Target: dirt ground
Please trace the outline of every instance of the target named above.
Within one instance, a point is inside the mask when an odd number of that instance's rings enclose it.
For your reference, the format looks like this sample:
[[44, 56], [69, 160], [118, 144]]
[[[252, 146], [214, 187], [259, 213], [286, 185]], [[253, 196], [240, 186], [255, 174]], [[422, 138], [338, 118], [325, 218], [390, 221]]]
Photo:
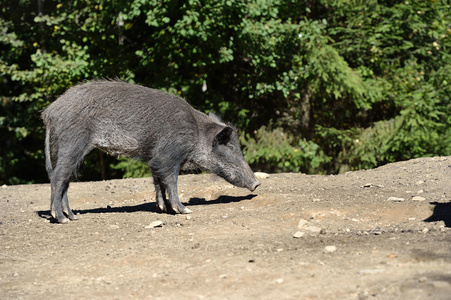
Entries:
[[69, 192], [70, 203], [80, 220], [61, 225], [51, 222], [49, 211], [50, 188], [48, 184], [0, 187], [0, 299], [7, 299], [331, 299], [451, 299], [451, 156], [419, 159], [387, 165], [374, 170], [360, 171], [333, 176], [317, 176], [290, 173], [270, 175], [254, 193], [235, 187], [212, 175], [184, 175], [179, 178], [179, 196], [194, 213], [187, 215], [157, 214], [151, 178], [72, 183]]

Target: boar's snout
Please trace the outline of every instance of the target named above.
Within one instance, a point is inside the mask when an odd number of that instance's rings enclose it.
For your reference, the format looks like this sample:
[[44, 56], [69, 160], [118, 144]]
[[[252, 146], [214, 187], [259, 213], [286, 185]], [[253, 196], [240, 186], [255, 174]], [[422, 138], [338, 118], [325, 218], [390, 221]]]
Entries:
[[261, 182], [257, 181], [256, 180], [253, 184], [248, 187], [249, 190], [253, 192], [255, 190], [256, 190], [257, 187], [261, 185]]

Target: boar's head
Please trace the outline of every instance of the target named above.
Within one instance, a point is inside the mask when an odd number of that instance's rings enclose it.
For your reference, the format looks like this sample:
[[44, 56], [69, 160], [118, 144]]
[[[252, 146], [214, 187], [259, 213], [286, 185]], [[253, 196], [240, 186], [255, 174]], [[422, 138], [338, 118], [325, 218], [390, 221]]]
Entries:
[[[230, 183], [236, 186], [246, 188], [253, 192], [261, 183], [255, 178], [255, 175], [247, 163], [239, 146], [238, 135], [236, 129], [229, 125], [217, 122], [209, 124], [207, 132], [208, 138], [207, 138], [212, 148], [209, 169], [214, 173], [223, 178]], [[209, 114], [214, 119], [215, 115]]]

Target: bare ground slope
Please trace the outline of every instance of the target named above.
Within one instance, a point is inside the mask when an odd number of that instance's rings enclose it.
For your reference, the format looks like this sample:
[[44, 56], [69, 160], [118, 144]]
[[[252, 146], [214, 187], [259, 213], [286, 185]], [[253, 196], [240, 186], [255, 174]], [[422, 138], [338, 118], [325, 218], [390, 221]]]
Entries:
[[[451, 299], [451, 156], [419, 159], [387, 165], [374, 170], [352, 172], [335, 176], [313, 176], [301, 174], [271, 174], [252, 195], [245, 189], [236, 188], [211, 175], [186, 175], [180, 177], [179, 195], [195, 213], [188, 215], [157, 214], [151, 178], [79, 183], [72, 183], [69, 192], [71, 205], [81, 220], [62, 225], [50, 222], [49, 209], [50, 185], [0, 186], [0, 299], [11, 299], [244, 299]], [[162, 227], [148, 226], [155, 221], [162, 221]]]

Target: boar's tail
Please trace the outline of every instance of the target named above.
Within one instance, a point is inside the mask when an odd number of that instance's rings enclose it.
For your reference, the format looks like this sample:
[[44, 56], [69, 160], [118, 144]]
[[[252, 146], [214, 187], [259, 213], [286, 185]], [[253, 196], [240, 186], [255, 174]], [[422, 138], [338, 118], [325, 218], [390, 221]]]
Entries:
[[47, 126], [46, 130], [45, 147], [45, 162], [46, 168], [49, 178], [50, 179], [53, 172], [53, 165], [51, 159], [50, 141], [50, 137], [51, 133], [50, 126]]

